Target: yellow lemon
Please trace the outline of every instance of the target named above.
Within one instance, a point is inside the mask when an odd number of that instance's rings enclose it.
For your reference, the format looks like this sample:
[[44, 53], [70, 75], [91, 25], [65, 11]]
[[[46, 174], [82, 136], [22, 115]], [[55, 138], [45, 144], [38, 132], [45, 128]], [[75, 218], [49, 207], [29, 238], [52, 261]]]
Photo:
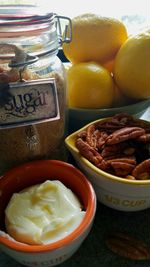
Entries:
[[123, 44], [118, 53], [115, 60], [114, 69], [114, 77], [115, 81], [122, 92], [126, 95], [133, 98], [138, 99], [146, 99], [150, 97], [150, 33], [147, 31], [131, 37]]
[[119, 20], [114, 18], [108, 17], [103, 17], [96, 14], [90, 13], [85, 13], [87, 14], [82, 14], [72, 19], [72, 41], [69, 43], [63, 43], [63, 51], [68, 60], [74, 63], [84, 62], [91, 61], [96, 61], [102, 63], [111, 60], [115, 55], [123, 43], [124, 43], [128, 36], [126, 28], [124, 24]]
[[100, 65], [94, 62], [90, 62], [86, 63], [85, 62], [81, 63], [75, 64], [70, 67], [67, 72], [68, 88], [68, 97], [69, 107], [84, 108], [107, 108], [111, 106], [113, 101], [114, 95], [114, 85], [113, 80], [109, 71]]

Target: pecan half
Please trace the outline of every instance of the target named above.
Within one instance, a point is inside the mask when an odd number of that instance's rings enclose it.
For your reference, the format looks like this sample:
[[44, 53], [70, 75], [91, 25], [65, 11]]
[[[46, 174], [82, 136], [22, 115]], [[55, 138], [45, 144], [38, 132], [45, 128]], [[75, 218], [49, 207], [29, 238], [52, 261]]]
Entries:
[[101, 131], [105, 131], [110, 134], [111, 133], [115, 131], [116, 130], [123, 128], [124, 126], [113, 124], [111, 122], [107, 121], [102, 123], [97, 123], [96, 125], [99, 130]]
[[96, 148], [96, 145], [97, 141], [94, 135], [95, 129], [95, 125], [93, 124], [89, 126], [88, 125], [86, 132], [87, 133], [86, 136], [86, 142], [92, 147]]
[[137, 141], [144, 142], [145, 143], [150, 142], [150, 133], [146, 133], [137, 138]]
[[115, 172], [116, 175], [121, 177], [125, 177], [130, 174], [135, 167], [136, 163], [137, 162], [133, 159], [127, 158], [119, 158], [117, 159], [108, 160], [107, 162], [107, 166], [111, 166]]
[[87, 128], [86, 141], [88, 144], [96, 149], [100, 150], [101, 148], [105, 143], [105, 141], [108, 136], [108, 134], [104, 131], [99, 131], [99, 130], [95, 128], [95, 125], [91, 125]]
[[114, 115], [111, 120], [112, 122], [112, 123], [121, 125], [125, 126], [130, 124], [130, 123], [134, 121], [132, 116], [127, 113], [121, 113]]
[[112, 145], [105, 145], [102, 150], [101, 153], [102, 157], [106, 158], [107, 157], [114, 156], [118, 154], [120, 154], [120, 155], [124, 153], [124, 152], [128, 146], [127, 143], [123, 142], [121, 143], [120, 143]]
[[101, 154], [101, 155], [105, 158], [116, 155], [117, 152], [117, 155], [120, 151], [120, 146], [118, 147], [117, 145], [113, 145], [111, 146], [105, 146], [102, 151]]
[[80, 152], [82, 156], [84, 156], [86, 158], [97, 167], [102, 169], [105, 170], [107, 166], [106, 166], [105, 162], [99, 153], [92, 147], [87, 143], [80, 138], [79, 137], [76, 141], [76, 146]]
[[98, 129], [105, 129], [105, 130], [110, 132], [115, 130], [120, 129], [129, 125], [134, 122], [133, 117], [130, 115], [126, 113], [121, 113], [114, 115], [114, 116], [106, 121], [102, 122], [100, 122], [96, 123]]
[[100, 163], [103, 159], [97, 151], [86, 142], [84, 141], [80, 138], [79, 137], [76, 141], [76, 146], [79, 150], [82, 156], [83, 156], [88, 159], [92, 162], [96, 164], [98, 164], [99, 161]]
[[113, 252], [121, 256], [134, 260], [146, 260], [150, 259], [150, 248], [143, 242], [133, 237], [132, 237], [125, 233], [121, 233], [117, 232], [119, 233], [113, 233], [109, 235], [106, 239], [106, 244], [109, 249]]
[[150, 179], [150, 158], [148, 159], [147, 159], [136, 166], [132, 172], [132, 174], [136, 179], [141, 180], [145, 180]]
[[105, 132], [107, 131], [102, 131], [96, 130], [94, 133], [94, 135], [97, 141], [97, 144], [96, 145], [98, 150], [101, 150], [103, 146], [104, 145], [106, 140], [108, 136], [109, 135]]
[[145, 130], [143, 128], [137, 127], [125, 127], [119, 130], [117, 130], [110, 135], [108, 137], [106, 141], [107, 146], [108, 145], [111, 145], [119, 143], [127, 140], [134, 139], [135, 139], [140, 136], [144, 134], [145, 134]]

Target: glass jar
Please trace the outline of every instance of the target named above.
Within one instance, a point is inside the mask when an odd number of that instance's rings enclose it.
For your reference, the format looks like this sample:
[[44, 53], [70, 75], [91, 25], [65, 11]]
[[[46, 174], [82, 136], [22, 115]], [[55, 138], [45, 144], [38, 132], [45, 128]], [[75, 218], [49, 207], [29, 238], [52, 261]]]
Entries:
[[[66, 80], [64, 67], [57, 55], [62, 42], [70, 42], [71, 38], [71, 33], [68, 39], [67, 29], [71, 30], [71, 22], [69, 18], [58, 16], [53, 13], [44, 13], [36, 7], [32, 6], [3, 6], [0, 6], [0, 174], [13, 167], [27, 161], [39, 159], [66, 159], [66, 153], [64, 143], [64, 137], [66, 133], [67, 112], [66, 89]], [[62, 36], [62, 31], [61, 22], [65, 22], [64, 39]]]

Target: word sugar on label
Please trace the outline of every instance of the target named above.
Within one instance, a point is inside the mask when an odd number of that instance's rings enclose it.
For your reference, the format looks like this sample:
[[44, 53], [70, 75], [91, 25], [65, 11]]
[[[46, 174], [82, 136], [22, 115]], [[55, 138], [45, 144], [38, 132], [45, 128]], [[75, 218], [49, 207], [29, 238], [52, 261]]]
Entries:
[[25, 125], [40, 123], [46, 120], [56, 120], [60, 118], [58, 103], [57, 91], [55, 83], [55, 79], [51, 78], [47, 79], [43, 79], [31, 81], [11, 83], [7, 86], [7, 95], [5, 91], [1, 91], [2, 99], [4, 100], [0, 104], [0, 128], [10, 128]]

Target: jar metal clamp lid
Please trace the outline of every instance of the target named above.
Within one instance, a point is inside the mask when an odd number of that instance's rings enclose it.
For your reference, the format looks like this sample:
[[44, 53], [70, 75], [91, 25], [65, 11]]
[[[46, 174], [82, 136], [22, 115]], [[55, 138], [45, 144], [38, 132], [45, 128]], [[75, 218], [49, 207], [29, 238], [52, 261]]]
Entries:
[[[27, 62], [30, 64], [38, 57], [41, 57], [47, 54], [51, 53], [55, 53], [64, 42], [70, 42], [72, 39], [72, 28], [71, 19], [67, 17], [58, 15], [52, 12], [48, 13], [42, 10], [36, 6], [28, 5], [0, 5], [0, 37], [1, 41], [0, 46], [0, 59], [10, 59], [14, 57], [14, 48], [12, 44], [16, 44], [16, 40], [19, 38], [23, 38], [20, 42], [22, 48], [29, 54], [31, 62]], [[35, 39], [34, 44], [33, 43], [33, 38]]]

